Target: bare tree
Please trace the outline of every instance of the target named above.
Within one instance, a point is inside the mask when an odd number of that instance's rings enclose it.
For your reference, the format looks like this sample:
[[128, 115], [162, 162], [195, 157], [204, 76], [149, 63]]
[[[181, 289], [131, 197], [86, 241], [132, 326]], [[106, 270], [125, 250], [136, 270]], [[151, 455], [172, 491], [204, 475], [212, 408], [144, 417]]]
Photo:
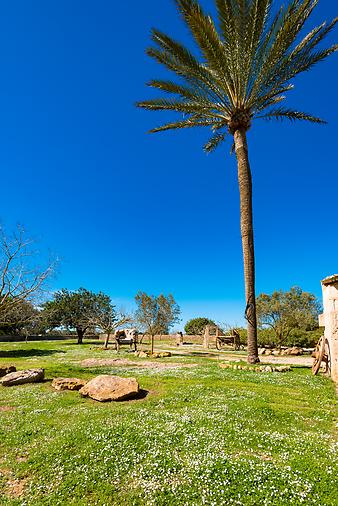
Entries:
[[7, 235], [3, 227], [0, 225], [0, 324], [9, 324], [13, 315], [17, 316], [25, 301], [36, 305], [41, 298], [43, 289], [47, 279], [51, 276], [55, 268], [55, 262], [50, 262], [44, 267], [37, 265], [37, 261], [38, 253], [33, 249], [34, 241], [27, 237], [23, 228], [19, 224], [13, 234]]
[[104, 348], [108, 349], [110, 337], [118, 328], [130, 323], [133, 321], [133, 317], [121, 308], [117, 309], [112, 304], [111, 310], [106, 312], [102, 312], [96, 315], [94, 325], [105, 333], [105, 337]]

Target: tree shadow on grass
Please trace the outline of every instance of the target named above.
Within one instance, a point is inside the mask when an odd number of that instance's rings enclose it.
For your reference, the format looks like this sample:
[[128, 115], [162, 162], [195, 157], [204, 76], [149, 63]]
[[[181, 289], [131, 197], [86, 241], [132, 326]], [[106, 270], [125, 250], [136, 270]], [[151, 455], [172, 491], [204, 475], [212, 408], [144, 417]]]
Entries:
[[0, 351], [0, 358], [19, 358], [24, 357], [45, 356], [52, 355], [58, 353], [67, 353], [61, 350], [52, 350], [30, 349], [23, 349], [21, 350], [6, 350]]
[[85, 345], [94, 345], [103, 347], [104, 343], [103, 341], [93, 340], [87, 340], [85, 339], [82, 344], [78, 344], [77, 340], [78, 339], [74, 337], [74, 339], [69, 339], [66, 341], [64, 341], [62, 342], [62, 346], [72, 346], [77, 345], [81, 350], [81, 347], [85, 348]]

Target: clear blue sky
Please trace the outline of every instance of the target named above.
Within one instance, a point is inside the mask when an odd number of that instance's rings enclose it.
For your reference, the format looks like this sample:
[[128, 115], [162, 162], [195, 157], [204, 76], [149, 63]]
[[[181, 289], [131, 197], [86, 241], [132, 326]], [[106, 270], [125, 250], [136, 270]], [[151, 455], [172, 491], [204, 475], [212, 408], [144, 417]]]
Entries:
[[[235, 158], [229, 154], [230, 145], [207, 157], [200, 148], [210, 132], [201, 130], [148, 135], [147, 129], [166, 121], [167, 115], [137, 110], [133, 104], [154, 94], [144, 84], [151, 78], [162, 77], [165, 72], [145, 55], [151, 26], [155, 26], [187, 42], [187, 33], [171, 0], [130, 1], [90, 0], [12, 0], [1, 4], [0, 48], [1, 68], [0, 93], [0, 120], [1, 220], [9, 229], [17, 222], [23, 223], [31, 235], [39, 238], [41, 250], [49, 248], [62, 259], [59, 275], [52, 282], [54, 289], [84, 287], [107, 292], [117, 301], [129, 305], [138, 289], [153, 293], [172, 292], [181, 305], [184, 317], [204, 315], [232, 323], [241, 323], [244, 303], [238, 196]], [[320, 278], [338, 271], [337, 192], [338, 61], [336, 54], [311, 72], [297, 79], [289, 103], [328, 120], [328, 126], [257, 122], [249, 133], [249, 147], [253, 174], [258, 293], [298, 285], [320, 296]], [[338, 15], [336, 0], [321, 0], [309, 26]], [[338, 40], [338, 29], [329, 40]], [[212, 5], [211, 0], [203, 0], [204, 6]]]

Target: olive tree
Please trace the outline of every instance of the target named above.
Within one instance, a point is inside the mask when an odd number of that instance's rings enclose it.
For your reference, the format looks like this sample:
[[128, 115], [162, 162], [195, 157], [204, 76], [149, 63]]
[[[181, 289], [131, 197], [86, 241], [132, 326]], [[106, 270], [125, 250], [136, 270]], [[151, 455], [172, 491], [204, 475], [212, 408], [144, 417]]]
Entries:
[[136, 294], [135, 299], [137, 306], [136, 315], [135, 313], [136, 320], [144, 331], [144, 333], [149, 335], [151, 340], [151, 353], [154, 354], [154, 335], [168, 333], [170, 328], [176, 323], [180, 322], [180, 309], [173, 296], [170, 294], [166, 296], [162, 294], [158, 296], [148, 294], [140, 291]]
[[114, 321], [114, 310], [109, 296], [101, 292], [95, 293], [84, 288], [80, 288], [76, 291], [70, 291], [66, 289], [62, 289], [54, 294], [53, 300], [46, 302], [43, 311], [45, 321], [49, 328], [64, 327], [71, 330], [75, 329], [78, 337], [78, 344], [82, 344], [84, 336], [87, 330], [99, 326], [99, 322], [106, 318], [106, 324], [110, 318]]
[[321, 307], [315, 296], [311, 293], [305, 292], [299, 287], [293, 287], [287, 292], [282, 290], [276, 291], [270, 295], [262, 293], [258, 296], [256, 302], [258, 321], [260, 328], [264, 329], [269, 328], [273, 331], [277, 345], [281, 346], [286, 342], [292, 331], [297, 329], [307, 331], [316, 329], [318, 326], [318, 315], [321, 311]]

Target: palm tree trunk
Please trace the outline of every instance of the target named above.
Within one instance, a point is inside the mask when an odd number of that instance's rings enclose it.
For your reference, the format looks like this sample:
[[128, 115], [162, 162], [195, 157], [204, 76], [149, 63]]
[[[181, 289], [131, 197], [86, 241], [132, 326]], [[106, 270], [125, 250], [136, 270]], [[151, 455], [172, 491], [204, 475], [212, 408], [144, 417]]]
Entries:
[[243, 254], [246, 301], [246, 309], [245, 313], [247, 322], [248, 363], [255, 363], [259, 362], [258, 354], [257, 339], [256, 299], [255, 296], [255, 266], [252, 205], [252, 180], [248, 154], [248, 150], [245, 130], [240, 129], [235, 131], [234, 136], [235, 147], [238, 166], [238, 178], [240, 197], [240, 212], [241, 230]]

